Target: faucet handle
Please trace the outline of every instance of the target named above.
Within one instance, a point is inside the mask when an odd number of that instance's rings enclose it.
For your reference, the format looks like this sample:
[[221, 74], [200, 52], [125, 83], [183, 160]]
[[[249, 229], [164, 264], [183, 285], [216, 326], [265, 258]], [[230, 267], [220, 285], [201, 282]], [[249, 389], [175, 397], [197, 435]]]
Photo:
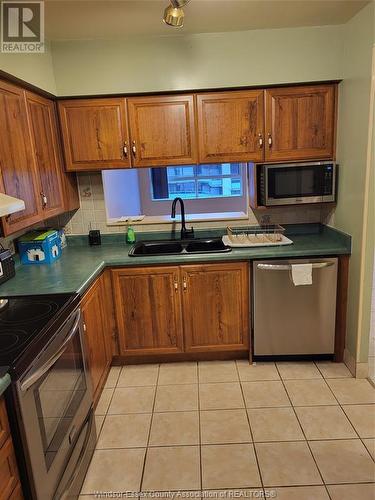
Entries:
[[190, 239], [194, 238], [194, 230], [192, 226], [191, 228], [187, 229], [187, 228], [181, 231], [181, 238], [184, 239]]

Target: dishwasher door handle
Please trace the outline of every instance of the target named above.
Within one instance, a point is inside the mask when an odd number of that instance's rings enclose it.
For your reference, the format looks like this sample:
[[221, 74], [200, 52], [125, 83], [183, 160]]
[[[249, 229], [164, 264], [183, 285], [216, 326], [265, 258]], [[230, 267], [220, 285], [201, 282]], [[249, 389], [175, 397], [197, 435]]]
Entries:
[[[261, 263], [263, 264], [257, 264], [257, 268], [261, 270], [278, 271], [291, 271], [292, 269], [292, 265], [290, 264], [285, 265], [283, 264], [265, 264]], [[315, 269], [321, 269], [329, 267], [334, 265], [334, 262], [329, 261], [325, 261], [327, 262], [312, 263], [312, 268]]]

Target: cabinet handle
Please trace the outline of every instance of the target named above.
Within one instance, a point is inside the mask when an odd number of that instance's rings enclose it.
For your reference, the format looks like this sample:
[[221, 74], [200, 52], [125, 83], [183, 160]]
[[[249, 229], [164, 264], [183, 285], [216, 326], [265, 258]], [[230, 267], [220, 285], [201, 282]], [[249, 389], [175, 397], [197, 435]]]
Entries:
[[127, 142], [124, 142], [123, 151], [125, 159], [126, 157], [127, 159], [128, 151]]
[[263, 147], [263, 138], [261, 133], [258, 134], [259, 140], [259, 148], [262, 149]]
[[86, 324], [84, 322], [83, 324], [83, 331], [86, 332], [87, 330]]
[[177, 278], [175, 278], [174, 281], [174, 288], [177, 293], [178, 290], [178, 286], [179, 286]]
[[268, 143], [270, 149], [272, 146], [272, 136], [270, 132], [268, 135]]
[[42, 199], [42, 206], [44, 209], [47, 205], [47, 198], [45, 194], [41, 192], [40, 194]]
[[183, 289], [186, 293], [187, 289], [187, 279], [185, 276], [183, 279]]
[[135, 158], [136, 156], [136, 144], [134, 140], [132, 143], [132, 152], [134, 156]]

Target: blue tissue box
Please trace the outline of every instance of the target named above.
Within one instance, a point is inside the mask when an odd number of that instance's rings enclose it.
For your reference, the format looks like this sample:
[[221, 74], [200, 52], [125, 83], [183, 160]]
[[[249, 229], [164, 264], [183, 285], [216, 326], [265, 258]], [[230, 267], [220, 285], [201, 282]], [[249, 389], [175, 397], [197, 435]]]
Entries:
[[61, 239], [57, 230], [49, 230], [47, 231], [33, 231], [22, 236], [18, 241], [18, 247], [22, 264], [31, 265], [51, 264], [61, 257], [62, 250], [61, 247]]

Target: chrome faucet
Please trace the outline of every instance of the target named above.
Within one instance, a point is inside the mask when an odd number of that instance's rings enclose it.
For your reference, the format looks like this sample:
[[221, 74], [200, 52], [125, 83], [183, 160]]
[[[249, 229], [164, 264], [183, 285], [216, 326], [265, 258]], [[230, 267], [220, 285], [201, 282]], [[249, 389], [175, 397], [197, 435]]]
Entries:
[[185, 209], [183, 200], [179, 197], [176, 197], [173, 201], [172, 205], [171, 218], [175, 220], [176, 214], [176, 206], [177, 202], [180, 202], [181, 220], [182, 227], [181, 228], [181, 239], [195, 238], [194, 237], [194, 232], [193, 228], [188, 229], [186, 228], [185, 215]]

